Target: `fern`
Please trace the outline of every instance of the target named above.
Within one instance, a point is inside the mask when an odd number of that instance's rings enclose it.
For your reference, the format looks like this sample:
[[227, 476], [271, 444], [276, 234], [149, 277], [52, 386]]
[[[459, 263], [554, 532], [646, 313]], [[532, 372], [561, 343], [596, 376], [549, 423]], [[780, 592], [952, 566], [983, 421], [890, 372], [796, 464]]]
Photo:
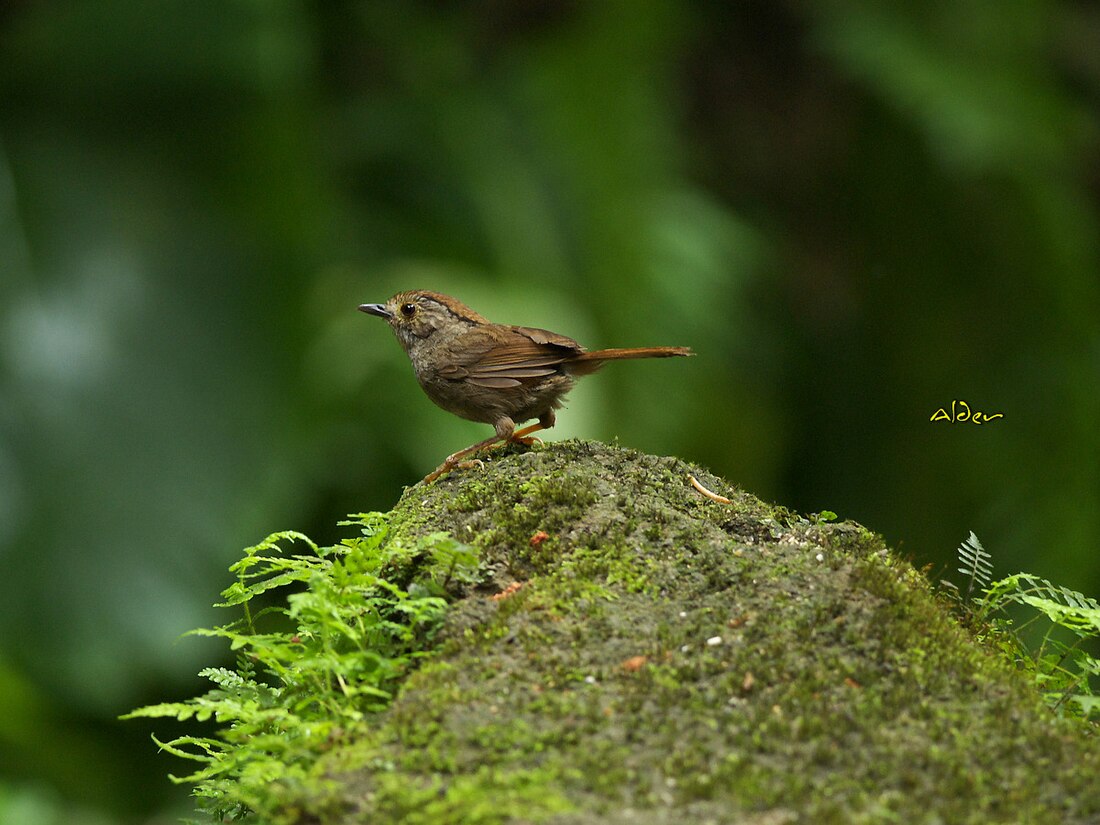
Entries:
[[[434, 534], [409, 547], [387, 540], [387, 526], [382, 514], [362, 514], [349, 523], [361, 527], [361, 536], [322, 548], [300, 533], [280, 532], [245, 550], [243, 557], [230, 568], [237, 580], [223, 592], [220, 607], [241, 609], [243, 616], [231, 623], [189, 634], [223, 638], [238, 655], [237, 669], [210, 667], [199, 673], [214, 685], [205, 694], [183, 702], [157, 704], [137, 709], [121, 718], [173, 718], [180, 721], [214, 721], [223, 726], [212, 736], [185, 735], [166, 741], [153, 739], [162, 750], [198, 765], [196, 770], [172, 781], [195, 784], [195, 795], [218, 822], [225, 817], [239, 818], [265, 805], [272, 782], [324, 784], [323, 777], [310, 777], [310, 767], [335, 738], [351, 735], [371, 715], [385, 708], [402, 680], [428, 652], [446, 609], [445, 585], [452, 581], [467, 583], [477, 580], [477, 558], [469, 548], [443, 534]], [[253, 612], [252, 601], [290, 585], [306, 587], [287, 596], [285, 602]], [[308, 552], [289, 554], [287, 547], [303, 544]]]
[[[992, 582], [992, 559], [972, 531], [958, 549], [959, 572], [967, 578], [966, 600], [959, 599], [969, 614], [997, 629], [1000, 645], [1017, 665], [1030, 672], [1037, 688], [1054, 709], [1067, 708], [1087, 719], [1100, 718], [1100, 696], [1095, 686], [1100, 680], [1100, 660], [1083, 649], [1086, 643], [1100, 639], [1100, 603], [1083, 594], [1024, 571]], [[1047, 623], [1038, 643], [1029, 645], [1025, 641], [1025, 632], [1044, 619]], [[1013, 605], [1032, 611], [1031, 616], [1016, 625], [1009, 611]], [[957, 593], [959, 589], [949, 582], [943, 582]], [[981, 594], [971, 596], [976, 587]], [[1071, 642], [1062, 641], [1068, 635]]]
[[957, 571], [967, 577], [966, 599], [972, 598], [976, 584], [980, 588], [987, 587], [991, 581], [992, 571], [991, 555], [987, 553], [975, 534], [972, 530], [968, 538], [960, 545], [957, 551], [958, 560], [962, 566]]
[[[1026, 627], [1044, 617], [1049, 624], [1039, 644], [1031, 653], [1036, 684], [1053, 707], [1069, 706], [1087, 718], [1100, 718], [1100, 699], [1093, 684], [1100, 675], [1100, 661], [1083, 649], [1086, 642], [1100, 638], [1100, 603], [1084, 594], [1027, 573], [1018, 573], [995, 582], [986, 589], [980, 608], [984, 616], [1003, 611], [1007, 605], [1016, 604], [1032, 609], [1036, 614], [1017, 629], [1018, 637]], [[1071, 640], [1069, 644], [1056, 636], [1058, 628], [1069, 632]]]

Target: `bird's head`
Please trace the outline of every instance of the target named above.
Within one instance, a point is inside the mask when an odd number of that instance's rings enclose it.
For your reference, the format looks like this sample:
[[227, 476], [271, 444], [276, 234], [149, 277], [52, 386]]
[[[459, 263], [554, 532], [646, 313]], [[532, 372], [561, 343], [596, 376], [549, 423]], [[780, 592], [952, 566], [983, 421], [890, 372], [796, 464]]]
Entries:
[[383, 318], [387, 321], [406, 350], [419, 341], [426, 339], [440, 331], [473, 325], [488, 324], [487, 320], [454, 298], [435, 292], [423, 290], [399, 292], [383, 304], [364, 304], [357, 307], [360, 311]]

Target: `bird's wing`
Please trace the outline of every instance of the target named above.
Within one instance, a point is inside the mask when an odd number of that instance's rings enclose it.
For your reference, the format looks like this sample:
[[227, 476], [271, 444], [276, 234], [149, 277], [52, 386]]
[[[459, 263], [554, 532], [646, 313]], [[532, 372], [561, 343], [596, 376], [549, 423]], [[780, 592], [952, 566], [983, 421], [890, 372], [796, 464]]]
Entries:
[[524, 382], [554, 374], [562, 363], [584, 352], [580, 344], [565, 336], [536, 328], [495, 326], [492, 330], [476, 328], [463, 336], [463, 363], [454, 365], [440, 374], [445, 377], [465, 380], [476, 385], [495, 388], [515, 387]]

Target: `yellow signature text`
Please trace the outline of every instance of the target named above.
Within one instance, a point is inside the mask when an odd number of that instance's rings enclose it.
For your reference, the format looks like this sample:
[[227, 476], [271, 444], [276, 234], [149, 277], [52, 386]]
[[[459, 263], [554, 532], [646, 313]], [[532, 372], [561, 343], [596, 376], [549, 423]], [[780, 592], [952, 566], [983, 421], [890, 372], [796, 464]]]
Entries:
[[1004, 417], [1002, 413], [989, 414], [979, 411], [973, 411], [968, 403], [962, 400], [952, 400], [949, 413], [944, 407], [937, 410], [930, 418], [930, 422], [945, 421], [953, 423], [967, 422], [981, 424]]

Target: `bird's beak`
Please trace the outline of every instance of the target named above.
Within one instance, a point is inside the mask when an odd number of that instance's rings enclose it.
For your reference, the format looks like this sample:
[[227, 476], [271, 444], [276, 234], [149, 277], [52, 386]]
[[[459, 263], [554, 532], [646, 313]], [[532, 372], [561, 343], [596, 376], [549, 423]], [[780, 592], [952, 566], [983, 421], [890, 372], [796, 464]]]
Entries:
[[359, 311], [384, 318], [388, 320], [393, 317], [391, 312], [382, 304], [363, 304], [358, 307]]

